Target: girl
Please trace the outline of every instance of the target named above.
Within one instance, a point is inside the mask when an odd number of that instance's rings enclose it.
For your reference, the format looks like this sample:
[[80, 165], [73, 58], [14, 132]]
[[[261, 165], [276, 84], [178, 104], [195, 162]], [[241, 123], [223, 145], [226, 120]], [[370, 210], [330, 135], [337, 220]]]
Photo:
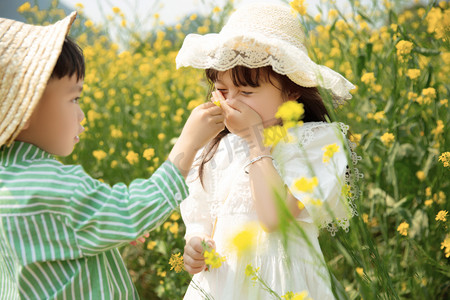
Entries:
[[[184, 256], [186, 271], [195, 275], [185, 295], [185, 299], [199, 299], [209, 295], [216, 299], [271, 299], [271, 293], [250, 281], [256, 273], [278, 296], [290, 292], [298, 293], [306, 291], [312, 299], [334, 299], [328, 274], [318, 241], [318, 229], [325, 226], [333, 234], [341, 227], [347, 231], [349, 224], [348, 219], [356, 213], [351, 202], [342, 195], [351, 172], [345, 153], [348, 144], [345, 139], [346, 125], [326, 122], [329, 117], [317, 88], [321, 86], [332, 93], [335, 106], [350, 98], [349, 91], [355, 87], [339, 74], [310, 60], [305, 47], [305, 37], [299, 22], [286, 6], [258, 3], [243, 7], [234, 12], [220, 33], [202, 36], [193, 34], [187, 36], [177, 58], [177, 66], [190, 66], [206, 69], [206, 76], [213, 85], [212, 100], [219, 103], [224, 112], [226, 128], [197, 155], [198, 165], [190, 174], [188, 181], [190, 195], [181, 205], [181, 213], [186, 226], [186, 244]], [[285, 123], [275, 116], [280, 106], [285, 103], [302, 103], [304, 110], [303, 125], [298, 124], [289, 128], [288, 139], [270, 147], [263, 142], [264, 129]], [[288, 233], [288, 247], [284, 247], [283, 233], [279, 229], [282, 222], [277, 205], [277, 196], [281, 198], [302, 230], [303, 235]], [[246, 237], [254, 240], [256, 247], [250, 252], [233, 251], [233, 239], [242, 228], [248, 228], [249, 224], [261, 224]], [[219, 268], [206, 270], [203, 255], [202, 239], [226, 259]], [[353, 161], [358, 159], [352, 151]], [[247, 268], [249, 264], [258, 271]]]

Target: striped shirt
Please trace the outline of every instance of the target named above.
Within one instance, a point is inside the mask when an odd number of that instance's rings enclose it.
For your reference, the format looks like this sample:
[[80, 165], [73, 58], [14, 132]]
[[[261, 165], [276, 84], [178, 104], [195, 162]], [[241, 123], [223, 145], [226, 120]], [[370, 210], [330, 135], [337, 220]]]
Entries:
[[135, 179], [128, 187], [122, 183], [110, 186], [92, 178], [79, 165], [63, 165], [46, 152], [33, 145], [17, 141], [9, 148], [4, 146], [0, 148], [0, 299], [135, 299], [139, 298], [117, 247], [134, 240], [150, 230], [160, 225], [188, 194], [186, 184], [178, 169], [169, 161], [164, 162], [149, 179]]

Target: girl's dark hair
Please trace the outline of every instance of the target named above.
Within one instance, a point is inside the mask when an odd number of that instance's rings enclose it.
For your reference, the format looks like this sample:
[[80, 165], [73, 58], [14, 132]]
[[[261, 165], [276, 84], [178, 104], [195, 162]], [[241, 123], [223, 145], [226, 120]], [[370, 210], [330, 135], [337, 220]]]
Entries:
[[[303, 87], [296, 84], [285, 75], [278, 74], [269, 66], [258, 68], [250, 68], [242, 66], [237, 66], [230, 70], [230, 75], [234, 85], [239, 86], [259, 87], [261, 82], [269, 82], [274, 86], [279, 88], [273, 81], [273, 79], [277, 80], [281, 86], [281, 90], [284, 98], [291, 95], [300, 95], [296, 101], [303, 104], [305, 113], [304, 112], [303, 122], [326, 121], [331, 119], [324, 104], [320, 94], [316, 87]], [[220, 140], [230, 132], [226, 127], [205, 147], [201, 157], [201, 161], [199, 165], [199, 178], [203, 186], [203, 181], [204, 165], [212, 159], [218, 147]], [[205, 72], [210, 88], [208, 94], [207, 99], [211, 98], [211, 93], [214, 89], [214, 84], [219, 78], [219, 71], [212, 69], [207, 69]]]
[[51, 78], [55, 78], [60, 79], [66, 76], [70, 77], [75, 74], [78, 80], [84, 79], [85, 75], [85, 63], [82, 49], [70, 38], [66, 37], [63, 44], [62, 50], [52, 73]]

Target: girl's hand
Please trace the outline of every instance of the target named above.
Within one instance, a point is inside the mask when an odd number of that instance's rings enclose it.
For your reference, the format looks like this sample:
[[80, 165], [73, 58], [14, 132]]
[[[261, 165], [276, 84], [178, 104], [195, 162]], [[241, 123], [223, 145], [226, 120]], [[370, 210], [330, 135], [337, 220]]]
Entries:
[[[191, 274], [196, 274], [204, 270], [206, 266], [205, 260], [203, 254], [203, 248], [202, 244], [203, 238], [196, 236], [189, 239], [185, 245], [183, 258], [186, 271]], [[206, 239], [206, 243], [208, 243], [215, 250], [215, 245], [214, 241], [210, 239]]]
[[168, 158], [178, 169], [183, 177], [187, 177], [190, 170], [197, 151], [203, 147], [214, 137], [225, 128], [224, 121], [224, 114], [221, 108], [212, 103], [205, 103], [198, 106], [194, 109], [186, 122], [181, 134], [171, 151]]
[[262, 137], [263, 123], [260, 115], [249, 106], [241, 101], [232, 99], [226, 100], [220, 92], [219, 90], [212, 93], [214, 102], [219, 101], [225, 115], [225, 125], [229, 131], [243, 138], [249, 142], [253, 142], [257, 138]]

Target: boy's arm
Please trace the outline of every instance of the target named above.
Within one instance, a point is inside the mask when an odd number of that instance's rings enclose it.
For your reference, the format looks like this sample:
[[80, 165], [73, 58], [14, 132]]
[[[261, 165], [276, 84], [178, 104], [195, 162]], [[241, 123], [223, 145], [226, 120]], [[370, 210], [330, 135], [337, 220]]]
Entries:
[[77, 246], [84, 255], [95, 254], [119, 246], [124, 243], [135, 240], [146, 232], [153, 229], [161, 224], [189, 193], [184, 179], [179, 171], [170, 161], [165, 161], [149, 179], [136, 179], [128, 187], [121, 183], [115, 185], [111, 187], [99, 181], [92, 178], [80, 168], [76, 174], [80, 179], [72, 194], [71, 205], [72, 217], [69, 224], [74, 234]]

